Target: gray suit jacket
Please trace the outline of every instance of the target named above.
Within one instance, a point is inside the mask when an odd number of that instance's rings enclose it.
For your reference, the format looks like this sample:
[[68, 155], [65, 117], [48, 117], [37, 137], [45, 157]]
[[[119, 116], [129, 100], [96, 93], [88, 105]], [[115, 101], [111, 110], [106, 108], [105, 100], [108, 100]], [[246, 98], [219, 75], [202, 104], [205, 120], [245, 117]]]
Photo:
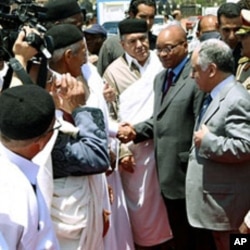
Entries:
[[250, 207], [250, 109], [250, 95], [241, 85], [233, 81], [225, 86], [219, 94], [214, 98], [203, 117], [201, 123], [205, 123], [210, 132], [206, 134], [202, 141], [201, 146], [198, 150], [193, 146], [190, 154], [186, 182], [186, 193], [188, 217], [192, 226], [205, 228], [215, 230], [233, 230], [238, 228]]
[[198, 90], [196, 83], [189, 76], [191, 70], [190, 61], [188, 61], [176, 81], [174, 86], [170, 88], [162, 103], [162, 91], [166, 76], [166, 70], [163, 71], [156, 76], [154, 84], [155, 97], [154, 110], [153, 116], [148, 120], [139, 124], [135, 125], [137, 135], [135, 141], [135, 143], [151, 138], [154, 139], [155, 154], [158, 171], [161, 190], [164, 196], [171, 199], [181, 199], [185, 198], [185, 177], [189, 151], [192, 141], [193, 128], [195, 123], [195, 119], [199, 110], [203, 96], [202, 92]]

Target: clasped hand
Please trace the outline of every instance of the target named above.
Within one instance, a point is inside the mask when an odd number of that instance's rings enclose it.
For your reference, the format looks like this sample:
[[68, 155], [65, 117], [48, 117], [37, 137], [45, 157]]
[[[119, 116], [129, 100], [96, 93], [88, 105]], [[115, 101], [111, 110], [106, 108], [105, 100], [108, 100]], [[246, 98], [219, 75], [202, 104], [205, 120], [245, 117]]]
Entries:
[[130, 123], [126, 122], [122, 122], [124, 123], [120, 123], [119, 126], [117, 134], [117, 138], [123, 143], [126, 143], [135, 139], [136, 137], [136, 133], [133, 127]]

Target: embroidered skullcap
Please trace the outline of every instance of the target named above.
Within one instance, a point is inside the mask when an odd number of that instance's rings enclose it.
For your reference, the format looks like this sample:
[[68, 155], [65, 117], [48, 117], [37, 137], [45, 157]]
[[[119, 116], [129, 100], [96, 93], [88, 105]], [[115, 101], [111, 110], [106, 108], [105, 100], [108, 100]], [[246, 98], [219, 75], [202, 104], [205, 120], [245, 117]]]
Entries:
[[120, 22], [119, 22], [118, 26], [120, 35], [126, 34], [137, 33], [143, 33], [147, 32], [147, 25], [146, 21], [142, 19], [130, 18], [128, 19], [126, 19]]
[[79, 41], [83, 40], [83, 34], [75, 25], [71, 24], [57, 24], [59, 25], [55, 25], [49, 29], [46, 33], [46, 35], [51, 37], [53, 42], [53, 48], [54, 50], [66, 47]]
[[97, 24], [93, 24], [93, 25], [85, 30], [84, 29], [84, 33], [89, 34], [97, 35], [101, 35], [105, 37], [107, 36], [107, 32], [101, 25]]
[[46, 16], [46, 20], [49, 21], [54, 21], [59, 20], [70, 17], [78, 13], [82, 12], [82, 11], [78, 3], [77, 4], [77, 0], [50, 0], [44, 5], [46, 9], [47, 7]]
[[43, 134], [47, 131], [55, 116], [55, 107], [54, 102], [51, 96], [47, 91], [40, 87], [36, 85], [23, 85], [10, 88], [3, 91], [0, 96], [0, 130], [2, 134], [11, 139], [18, 140], [25, 140], [34, 138], [39, 136]]
[[250, 32], [250, 10], [243, 9], [242, 11], [241, 9], [241, 14], [242, 24], [241, 28], [236, 32], [236, 35], [244, 35]]

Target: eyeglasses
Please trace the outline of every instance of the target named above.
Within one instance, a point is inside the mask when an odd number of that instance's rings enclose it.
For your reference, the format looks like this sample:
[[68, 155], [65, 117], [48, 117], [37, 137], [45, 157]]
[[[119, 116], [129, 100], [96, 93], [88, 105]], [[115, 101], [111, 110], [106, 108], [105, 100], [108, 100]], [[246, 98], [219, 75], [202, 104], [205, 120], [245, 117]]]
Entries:
[[62, 126], [61, 122], [57, 119], [56, 120], [55, 124], [58, 124], [44, 133], [47, 134], [52, 132], [56, 130], [59, 130]]
[[167, 45], [166, 47], [162, 48], [156, 48], [157, 53], [160, 54], [162, 52], [167, 53], [165, 54], [171, 53], [174, 49], [175, 48], [180, 45], [184, 43], [184, 41], [182, 41], [174, 45]]

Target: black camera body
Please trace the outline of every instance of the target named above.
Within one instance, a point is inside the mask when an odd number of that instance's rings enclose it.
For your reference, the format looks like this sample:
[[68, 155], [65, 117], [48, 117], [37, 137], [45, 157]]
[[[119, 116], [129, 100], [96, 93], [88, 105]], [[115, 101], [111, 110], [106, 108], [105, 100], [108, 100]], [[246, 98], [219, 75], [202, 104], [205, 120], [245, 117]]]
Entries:
[[[15, 41], [19, 33], [23, 26], [27, 25], [31, 27], [36, 29], [41, 35], [34, 33], [27, 35], [26, 40], [29, 44], [35, 48], [40, 52], [48, 59], [50, 58], [51, 44], [50, 38], [45, 37], [44, 34], [46, 30], [42, 25], [46, 15], [46, 8], [38, 5], [34, 1], [36, 0], [1, 0], [0, 7], [0, 25], [3, 27], [0, 30], [0, 59], [7, 61], [13, 54], [12, 49]], [[14, 4], [15, 8], [11, 9]]]

